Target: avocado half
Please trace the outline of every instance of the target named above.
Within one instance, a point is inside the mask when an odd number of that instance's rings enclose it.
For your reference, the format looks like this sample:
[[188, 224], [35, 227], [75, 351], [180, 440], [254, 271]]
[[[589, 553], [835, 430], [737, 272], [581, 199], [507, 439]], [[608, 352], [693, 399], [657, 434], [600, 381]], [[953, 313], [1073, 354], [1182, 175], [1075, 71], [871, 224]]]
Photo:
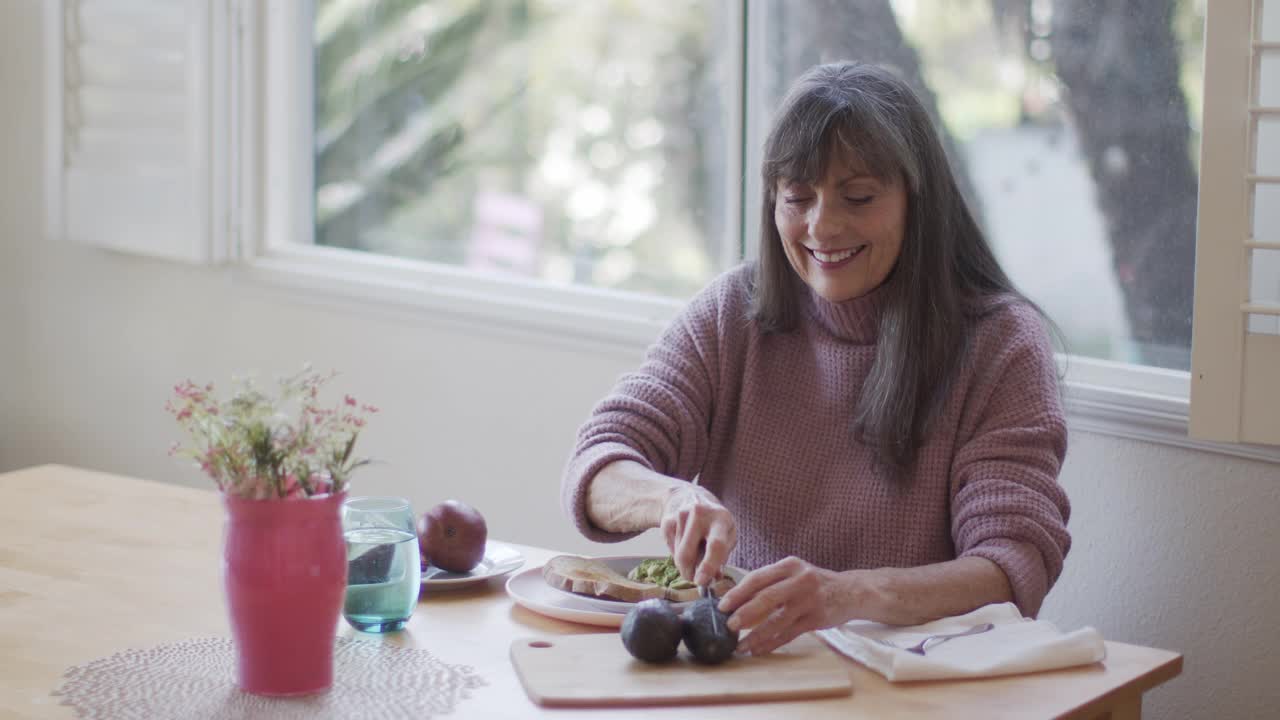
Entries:
[[640, 660], [652, 663], [666, 662], [675, 658], [683, 635], [682, 618], [665, 599], [650, 599], [638, 603], [627, 612], [620, 630], [622, 642], [630, 654]]
[[718, 601], [713, 597], [704, 597], [695, 601], [684, 610], [683, 617], [683, 638], [686, 646], [696, 661], [710, 665], [719, 664], [731, 658], [739, 641], [739, 633], [729, 629], [727, 625], [728, 616], [717, 608]]

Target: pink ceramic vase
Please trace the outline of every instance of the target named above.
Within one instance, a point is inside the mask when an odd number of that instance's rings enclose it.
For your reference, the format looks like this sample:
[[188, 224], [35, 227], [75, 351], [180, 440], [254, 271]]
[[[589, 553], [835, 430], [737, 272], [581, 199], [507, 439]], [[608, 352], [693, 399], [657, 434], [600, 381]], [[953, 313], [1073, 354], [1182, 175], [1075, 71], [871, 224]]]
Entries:
[[224, 580], [237, 656], [237, 681], [240, 688], [249, 693], [276, 696], [301, 695], [322, 691], [332, 686], [334, 642], [345, 590], [347, 567], [340, 512], [346, 493], [310, 499], [248, 500], [225, 495], [227, 514], [224, 561]]

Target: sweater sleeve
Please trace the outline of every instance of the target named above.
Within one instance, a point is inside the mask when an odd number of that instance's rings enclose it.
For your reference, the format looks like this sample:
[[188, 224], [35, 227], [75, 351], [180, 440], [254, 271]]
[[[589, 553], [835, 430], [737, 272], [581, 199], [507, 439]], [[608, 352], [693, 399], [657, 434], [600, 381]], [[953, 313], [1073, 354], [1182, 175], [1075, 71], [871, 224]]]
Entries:
[[971, 430], [956, 450], [952, 466], [952, 534], [958, 556], [987, 557], [1005, 572], [1013, 591], [1015, 603], [1026, 617], [1036, 616], [1047, 593], [1060, 574], [1072, 539], [1066, 527], [1070, 510], [1069, 501], [1057, 478], [1066, 451], [1067, 431], [1059, 396], [1054, 356], [1038, 316], [1030, 308], [1020, 305], [998, 311], [993, 336], [980, 339], [975, 356], [981, 358], [962, 424]]
[[604, 466], [618, 460], [633, 460], [658, 473], [688, 481], [697, 476], [707, 456], [709, 426], [716, 383], [716, 355], [719, 344], [720, 299], [725, 288], [723, 280], [710, 285], [694, 298], [649, 349], [639, 370], [623, 376], [608, 395], [598, 403], [580, 429], [561, 484], [562, 506], [582, 535], [596, 542], [618, 542], [640, 533], [608, 533], [591, 523], [585, 510], [589, 483]]

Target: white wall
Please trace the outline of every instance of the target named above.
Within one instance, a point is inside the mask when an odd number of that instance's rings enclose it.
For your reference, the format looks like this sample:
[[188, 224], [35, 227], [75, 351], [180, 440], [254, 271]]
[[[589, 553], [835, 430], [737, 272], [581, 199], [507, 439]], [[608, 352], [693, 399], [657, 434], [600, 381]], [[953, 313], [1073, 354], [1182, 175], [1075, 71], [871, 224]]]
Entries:
[[[384, 408], [366, 435], [364, 450], [386, 461], [357, 478], [359, 493], [404, 493], [420, 508], [453, 496], [480, 507], [495, 537], [581, 552], [599, 551], [569, 530], [558, 509], [556, 484], [574, 432], [592, 403], [638, 358], [638, 351], [608, 350], [505, 335], [418, 317], [336, 310], [235, 279], [227, 272], [132, 258], [45, 240], [42, 234], [42, 70], [39, 0], [0, 1], [0, 268], [0, 471], [53, 461], [185, 484], [208, 484], [165, 455], [176, 429], [162, 409], [172, 383], [179, 379], [218, 380], [252, 368], [269, 377], [311, 360], [318, 368], [340, 368], [342, 387]], [[1076, 541], [1062, 577], [1043, 613], [1068, 629], [1091, 623], [1112, 639], [1175, 649], [1187, 655], [1184, 676], [1147, 697], [1150, 718], [1262, 718], [1280, 713], [1279, 631], [1280, 466], [1075, 432], [1062, 480], [1075, 504], [1071, 527]], [[656, 552], [657, 539], [647, 536], [624, 547]]]

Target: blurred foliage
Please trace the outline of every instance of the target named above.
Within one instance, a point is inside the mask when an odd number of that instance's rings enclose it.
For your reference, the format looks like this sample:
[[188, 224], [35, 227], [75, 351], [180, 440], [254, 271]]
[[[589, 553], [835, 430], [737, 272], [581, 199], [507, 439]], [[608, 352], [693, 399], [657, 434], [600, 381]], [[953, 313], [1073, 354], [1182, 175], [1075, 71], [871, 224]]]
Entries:
[[319, 0], [315, 17], [317, 243], [541, 278], [679, 296], [689, 296], [716, 271], [726, 203], [723, 171], [727, 133], [719, 100], [718, 45], [710, 36], [721, 4], [690, 0], [596, 0], [586, 3], [544, 0]]

